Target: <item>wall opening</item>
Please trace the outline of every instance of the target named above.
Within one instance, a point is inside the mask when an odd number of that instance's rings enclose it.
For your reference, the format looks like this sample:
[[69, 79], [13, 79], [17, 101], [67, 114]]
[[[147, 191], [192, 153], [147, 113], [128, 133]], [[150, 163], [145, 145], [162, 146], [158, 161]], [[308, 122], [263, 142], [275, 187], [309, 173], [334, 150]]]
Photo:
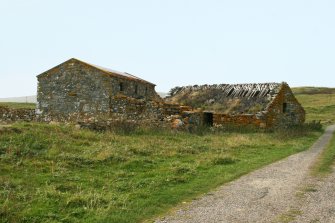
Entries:
[[135, 85], [135, 94], [138, 94], [138, 85]]
[[124, 91], [124, 85], [121, 81], [119, 84], [119, 91], [122, 91], [120, 92]]
[[283, 113], [286, 113], [287, 111], [287, 103], [283, 103]]
[[207, 126], [213, 126], [213, 113], [211, 112], [204, 112], [203, 121], [204, 125]]

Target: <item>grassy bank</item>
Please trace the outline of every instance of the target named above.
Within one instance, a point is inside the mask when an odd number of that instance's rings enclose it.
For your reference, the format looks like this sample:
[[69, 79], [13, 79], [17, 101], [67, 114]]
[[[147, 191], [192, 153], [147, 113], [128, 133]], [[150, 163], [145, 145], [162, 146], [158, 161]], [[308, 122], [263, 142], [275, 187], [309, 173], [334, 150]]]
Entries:
[[202, 136], [179, 132], [149, 132], [127, 135], [108, 133], [98, 133], [85, 130], [77, 130], [71, 127], [39, 124], [16, 124], [10, 128], [0, 128], [0, 222], [138, 222], [156, 216], [183, 201], [187, 201], [220, 185], [267, 164], [308, 148], [320, 134], [320, 132], [306, 132], [302, 134], [254, 133], [228, 133], [206, 134]]
[[292, 89], [293, 93], [297, 95], [298, 94], [307, 94], [311, 95], [322, 94], [335, 94], [335, 88], [321, 87], [295, 87], [293, 88]]
[[298, 100], [306, 110], [306, 121], [319, 120], [325, 124], [335, 123], [335, 88], [329, 88], [307, 87], [301, 87], [299, 88], [294, 88], [292, 89], [295, 95]]
[[327, 147], [322, 153], [319, 158], [319, 159], [313, 167], [313, 171], [314, 175], [325, 175], [332, 172], [332, 166], [334, 165], [335, 159], [335, 133]]
[[307, 95], [301, 94], [303, 95], [296, 95], [296, 96], [299, 101], [304, 107], [306, 111], [306, 121], [319, 120], [323, 123], [335, 123], [335, 94], [323, 94], [311, 95]]
[[0, 102], [0, 106], [3, 106], [16, 109], [22, 109], [20, 108], [30, 109], [34, 109], [36, 108], [36, 104], [34, 103], [25, 103], [9, 102]]

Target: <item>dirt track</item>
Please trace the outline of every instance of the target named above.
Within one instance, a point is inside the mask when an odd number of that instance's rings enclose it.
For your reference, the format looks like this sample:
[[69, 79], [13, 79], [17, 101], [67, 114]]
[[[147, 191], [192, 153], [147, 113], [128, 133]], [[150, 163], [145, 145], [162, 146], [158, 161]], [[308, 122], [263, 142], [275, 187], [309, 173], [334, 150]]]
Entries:
[[[328, 182], [316, 182], [316, 179], [312, 179], [309, 174], [309, 168], [323, 149], [328, 143], [335, 129], [335, 125], [327, 128], [326, 132], [319, 139], [309, 150], [299, 153], [255, 171], [221, 187], [198, 200], [196, 200], [170, 215], [156, 221], [158, 223], [181, 223], [225, 222], [229, 223], [236, 222], [302, 222], [334, 222], [335, 214], [335, 189], [334, 191], [335, 174], [325, 180]], [[326, 214], [322, 210], [327, 207], [326, 217], [321, 217]], [[313, 194], [323, 193], [323, 195], [314, 196]], [[322, 196], [324, 200], [321, 202], [318, 198]], [[320, 206], [323, 201], [324, 207]]]

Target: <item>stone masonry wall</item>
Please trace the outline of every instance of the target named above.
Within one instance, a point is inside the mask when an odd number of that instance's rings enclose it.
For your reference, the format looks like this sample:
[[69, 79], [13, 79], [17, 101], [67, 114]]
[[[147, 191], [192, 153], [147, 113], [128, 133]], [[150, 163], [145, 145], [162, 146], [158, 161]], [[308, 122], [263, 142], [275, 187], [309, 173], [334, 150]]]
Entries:
[[[99, 125], [99, 129], [108, 129], [111, 124], [118, 122], [129, 122], [147, 127], [154, 126], [168, 127], [168, 128], [173, 126], [173, 121], [177, 118], [189, 116], [192, 115], [182, 115], [186, 110], [190, 110], [190, 108], [185, 106], [181, 106], [174, 104], [167, 104], [160, 102], [133, 98], [122, 95], [117, 95], [112, 98], [113, 102], [113, 105], [107, 112], [103, 111], [95, 113], [79, 112], [75, 112], [68, 114], [53, 112], [39, 114], [37, 117], [37, 121], [48, 122], [54, 121], [59, 122], [79, 123], [83, 126], [87, 127], [91, 126], [94, 128]], [[195, 118], [191, 118], [191, 123], [194, 123]]]
[[213, 120], [214, 126], [227, 125], [246, 126], [251, 126], [263, 128], [266, 127], [266, 121], [265, 116], [262, 115], [250, 114], [232, 115], [226, 114], [214, 113], [213, 116]]
[[268, 127], [284, 126], [291, 125], [295, 125], [304, 123], [305, 119], [305, 111], [295, 97], [291, 90], [287, 84], [283, 84], [278, 94], [268, 106], [267, 109], [266, 121]]

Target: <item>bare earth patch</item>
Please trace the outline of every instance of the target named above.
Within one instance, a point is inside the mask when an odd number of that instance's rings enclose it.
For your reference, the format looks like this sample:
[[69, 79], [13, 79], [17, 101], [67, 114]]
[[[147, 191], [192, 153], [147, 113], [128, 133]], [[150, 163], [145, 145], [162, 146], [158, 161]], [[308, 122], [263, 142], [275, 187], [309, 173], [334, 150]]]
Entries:
[[[177, 211], [167, 216], [156, 221], [157, 223], [198, 222], [294, 222], [334, 222], [335, 209], [331, 199], [335, 197], [333, 187], [335, 180], [334, 173], [327, 182], [320, 183], [320, 189], [315, 189], [314, 184], [309, 181], [309, 168], [330, 140], [335, 129], [335, 125], [328, 127], [326, 131], [312, 147], [307, 151], [296, 154], [246, 175], [235, 181], [222, 186], [215, 191], [206, 195], [201, 198], [183, 206]], [[321, 198], [313, 193], [322, 193], [322, 190], [329, 191], [322, 195], [325, 200], [317, 200]], [[328, 211], [328, 216], [327, 220], [323, 219], [323, 211]], [[314, 207], [323, 202], [327, 209], [325, 210], [321, 207]], [[304, 203], [304, 199], [309, 199], [310, 203]], [[318, 214], [313, 217], [312, 210]], [[309, 198], [305, 198], [305, 194], [308, 194]]]

